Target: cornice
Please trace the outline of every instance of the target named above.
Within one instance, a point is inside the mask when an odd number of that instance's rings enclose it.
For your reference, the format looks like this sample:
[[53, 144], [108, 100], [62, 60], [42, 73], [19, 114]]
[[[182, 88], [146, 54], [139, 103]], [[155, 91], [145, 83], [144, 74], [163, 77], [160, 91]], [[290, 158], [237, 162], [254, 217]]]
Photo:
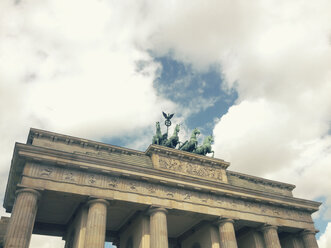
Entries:
[[146, 154], [143, 152], [132, 149], [117, 146], [103, 143], [86, 139], [76, 137], [67, 135], [60, 134], [52, 132], [39, 129], [31, 128], [28, 136], [27, 143], [28, 144], [32, 144], [34, 137], [47, 139], [54, 142], [60, 142], [67, 145], [78, 145], [87, 148], [92, 148], [96, 150], [101, 151], [116, 152], [131, 155], [135, 155], [142, 156]]
[[[78, 145], [87, 148], [92, 148], [98, 151], [113, 152], [122, 154], [142, 156], [150, 156], [154, 153], [162, 155], [170, 156], [175, 157], [181, 160], [185, 160], [191, 162], [196, 162], [207, 165], [214, 166], [218, 166], [226, 170], [230, 165], [230, 163], [218, 158], [213, 158], [179, 150], [157, 145], [150, 145], [145, 152], [103, 143], [90, 140], [67, 135], [60, 134], [44, 130], [39, 129], [31, 128], [28, 137], [27, 144], [32, 144], [34, 138], [36, 137], [40, 138], [41, 137], [49, 140], [55, 142], [60, 142], [69, 145]], [[262, 178], [241, 173], [227, 170], [227, 174], [253, 182], [268, 185], [274, 187], [284, 188], [292, 191], [295, 187], [295, 185], [279, 182]]]
[[227, 174], [233, 176], [253, 182], [268, 185], [274, 187], [283, 188], [287, 189], [291, 191], [296, 187], [295, 185], [271, 180], [254, 176], [241, 173], [227, 170]]
[[[122, 177], [136, 178], [140, 180], [150, 181], [180, 187], [190, 188], [194, 190], [208, 192], [214, 194], [224, 195], [228, 197], [244, 199], [248, 201], [263, 202], [272, 205], [279, 205], [283, 207], [302, 209], [309, 212], [315, 212], [321, 203], [287, 196], [272, 194], [266, 192], [238, 187], [224, 183], [213, 182], [208, 180], [194, 178], [187, 176], [179, 175], [173, 172], [161, 171], [154, 168], [135, 166], [123, 163], [119, 164], [105, 159], [70, 153], [56, 150], [16, 143], [13, 161], [18, 161], [23, 159], [27, 161], [42, 162], [46, 164], [51, 164], [59, 166], [71, 167], [76, 169], [92, 171], [99, 173], [119, 173]], [[6, 199], [8, 196], [8, 188], [14, 188], [7, 184]], [[11, 172], [15, 170], [12, 164]], [[13, 184], [17, 184], [17, 182], [10, 182]], [[119, 172], [119, 170], [124, 171], [126, 172]]]

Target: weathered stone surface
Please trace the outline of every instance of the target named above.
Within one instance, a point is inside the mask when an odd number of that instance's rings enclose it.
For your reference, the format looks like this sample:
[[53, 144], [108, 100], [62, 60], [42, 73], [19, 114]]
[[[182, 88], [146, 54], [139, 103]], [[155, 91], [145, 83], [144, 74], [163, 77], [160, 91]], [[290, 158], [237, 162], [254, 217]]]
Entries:
[[[16, 144], [3, 206], [15, 216], [15, 192], [19, 186], [37, 189], [43, 193], [36, 217], [36, 226], [45, 234], [62, 236], [66, 241], [66, 247], [102, 247], [106, 238], [124, 247], [132, 244], [133, 248], [164, 247], [178, 248], [180, 244], [185, 247], [196, 247], [200, 246], [206, 248], [237, 247], [236, 233], [255, 228], [265, 224], [279, 226], [289, 233], [293, 233], [308, 229], [314, 231], [314, 225], [310, 215], [318, 209], [320, 203], [296, 198], [292, 196], [293, 185], [273, 181], [226, 170], [230, 164], [222, 160], [176, 150], [169, 148], [152, 145], [144, 152], [137, 151], [64, 135], [32, 129], [27, 144]], [[239, 237], [238, 241], [252, 244], [256, 247], [278, 247], [275, 229], [265, 227], [263, 236], [255, 231], [251, 232], [249, 238]], [[303, 232], [302, 240], [309, 246], [315, 247], [316, 239], [312, 233]], [[235, 220], [235, 225], [228, 220], [216, 227], [214, 222], [221, 215]], [[293, 239], [289, 244], [294, 247], [299, 243]], [[29, 229], [35, 218], [30, 214]], [[86, 209], [86, 202], [91, 198], [99, 200], [91, 201]], [[152, 206], [150, 216], [145, 215]], [[15, 234], [13, 240], [20, 236]], [[205, 226], [200, 230], [201, 223]], [[111, 204], [107, 207], [109, 199]], [[197, 237], [201, 238], [199, 243]]]
[[279, 239], [278, 235], [277, 228], [278, 227], [270, 225], [266, 225], [260, 230], [262, 230], [264, 238], [264, 243], [265, 241], [266, 248], [281, 248]]
[[9, 222], [10, 218], [8, 217], [1, 216], [0, 223], [0, 247], [4, 245], [4, 238]]
[[210, 224], [207, 224], [196, 230], [188, 237], [181, 242], [181, 248], [191, 248], [200, 245], [200, 247], [221, 248], [220, 245], [218, 230], [217, 231], [216, 227]]
[[167, 216], [167, 210], [163, 208], [155, 207], [154, 209], [154, 207], [149, 210], [150, 218], [150, 247], [161, 248], [168, 248], [168, 238], [167, 223], [167, 219], [166, 214]]
[[220, 239], [220, 246], [223, 248], [236, 248], [238, 247], [237, 244], [234, 227], [233, 225], [234, 221], [232, 219], [226, 218], [220, 218], [220, 220], [218, 222], [219, 231]]
[[[45, 178], [60, 182], [95, 187], [97, 192], [101, 188], [114, 190], [114, 193], [109, 198], [122, 199], [117, 196], [120, 192], [127, 193], [138, 194], [144, 203], [143, 196], [153, 196], [159, 198], [190, 203], [195, 204], [199, 209], [203, 206], [216, 209], [214, 212], [228, 210], [233, 216], [233, 210], [237, 211], [234, 217], [245, 219], [248, 212], [249, 213], [260, 216], [261, 218], [268, 217], [278, 218], [301, 222], [312, 223], [312, 221], [309, 213], [284, 207], [265, 204], [258, 202], [248, 201], [244, 199], [233, 198], [229, 196], [221, 195], [214, 193], [200, 192], [197, 190], [184, 189], [181, 187], [161, 185], [160, 184], [126, 178], [119, 176], [108, 176], [97, 173], [91, 173], [58, 167], [45, 166], [35, 163], [27, 164], [24, 175], [30, 178]], [[27, 182], [26, 178], [24, 176], [23, 181]], [[135, 202], [140, 199], [134, 198]], [[187, 210], [193, 210], [192, 208]]]
[[120, 237], [120, 247], [128, 247], [132, 241], [133, 245], [134, 243], [134, 248], [150, 248], [150, 221], [149, 217], [145, 214], [139, 214], [139, 215], [127, 224], [123, 230], [121, 230]]
[[318, 246], [315, 236], [315, 232], [311, 230], [304, 230], [301, 235], [302, 237], [303, 243], [305, 248], [318, 248]]
[[289, 235], [288, 235], [284, 238], [280, 240], [281, 246], [283, 248], [304, 248], [304, 243], [303, 245], [302, 238], [297, 234], [291, 234]]
[[90, 200], [88, 203], [89, 208], [88, 209], [86, 228], [85, 241], [85, 247], [102, 248], [104, 248], [106, 229], [106, 225], [107, 207], [109, 204], [108, 202], [102, 199], [93, 199], [95, 200]]
[[14, 207], [7, 231], [5, 237], [4, 248], [28, 248], [29, 246], [33, 228], [36, 214], [37, 210], [37, 204], [40, 194], [38, 191], [31, 189], [21, 189], [16, 192], [16, 198]]
[[251, 247], [258, 248], [265, 248], [265, 245], [262, 233], [252, 228], [249, 229], [249, 230], [245, 232], [238, 236], [238, 235], [236, 236], [238, 245], [238, 247], [243, 248], [253, 248]]
[[274, 181], [261, 178], [243, 174], [241, 173], [231, 171], [227, 171], [227, 176], [229, 184], [240, 187], [252, 189], [267, 192], [274, 194], [278, 194], [288, 196], [293, 196], [292, 191], [295, 187], [294, 185], [276, 182]]

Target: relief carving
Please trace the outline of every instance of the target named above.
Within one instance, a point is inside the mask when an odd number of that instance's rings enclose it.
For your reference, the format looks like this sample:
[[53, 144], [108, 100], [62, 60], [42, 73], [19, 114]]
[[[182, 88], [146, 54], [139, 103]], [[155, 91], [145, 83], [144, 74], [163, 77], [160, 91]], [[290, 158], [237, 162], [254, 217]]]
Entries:
[[47, 177], [51, 177], [51, 175], [53, 172], [54, 168], [50, 167], [44, 167], [46, 168], [42, 168], [39, 175], [42, 176]]
[[88, 183], [93, 185], [94, 184], [96, 183], [96, 175], [92, 174], [88, 176]]
[[198, 195], [199, 198], [202, 202], [207, 203], [208, 202], [208, 198], [212, 198], [210, 196], [205, 194], [200, 194], [202, 195]]
[[222, 169], [217, 169], [212, 167], [191, 163], [170, 158], [160, 157], [159, 163], [160, 167], [160, 168], [177, 172], [188, 174], [199, 177], [207, 178], [217, 180], [222, 180]]
[[112, 187], [113, 188], [117, 188], [119, 183], [119, 177], [109, 177], [107, 181], [108, 181], [108, 186]]
[[75, 182], [77, 181], [77, 177], [76, 177], [75, 173], [74, 173], [71, 171], [66, 170], [63, 174], [63, 179], [68, 181]]
[[175, 196], [176, 190], [174, 188], [166, 187], [164, 188], [166, 189], [164, 189], [166, 193], [166, 195], [173, 198]]
[[137, 188], [137, 183], [135, 182], [129, 182], [129, 187], [131, 190], [135, 190], [136, 192]]
[[184, 195], [184, 200], [188, 200], [191, 199], [191, 193], [190, 192], [186, 192]]
[[156, 193], [157, 187], [156, 186], [152, 184], [149, 184], [145, 187], [147, 188], [147, 192], [152, 194]]
[[183, 172], [183, 167], [182, 162], [179, 161], [174, 159], [169, 159], [163, 158], [161, 159], [160, 160], [160, 167], [166, 169], [176, 171]]
[[276, 215], [280, 215], [279, 209], [275, 207], [273, 209], [273, 213]]
[[[203, 204], [207, 206], [252, 213], [256, 214], [260, 214], [268, 216], [285, 218], [294, 220], [311, 222], [311, 218], [308, 212], [301, 211], [275, 206], [271, 206], [267, 204], [251, 202], [241, 199], [235, 199], [230, 196], [212, 194], [205, 192], [201, 192], [185, 189], [180, 189], [173, 186], [166, 186], [148, 182], [140, 182], [140, 181], [112, 176], [104, 176], [106, 181], [105, 186], [109, 188], [132, 192], [138, 192], [141, 194], [159, 197], [167, 197], [179, 201], [188, 202], [194, 204]], [[180, 164], [174, 161], [169, 168], [173, 168], [175, 170], [184, 170], [188, 168], [190, 172], [205, 176], [204, 171], [187, 164]], [[62, 180], [73, 182], [78, 182], [79, 174], [72, 170], [64, 169], [62, 176]], [[99, 174], [84, 173], [80, 176], [84, 176], [85, 180], [82, 181], [83, 184], [93, 186], [97, 185]], [[55, 168], [49, 167], [39, 168], [38, 176], [49, 177], [55, 173]]]

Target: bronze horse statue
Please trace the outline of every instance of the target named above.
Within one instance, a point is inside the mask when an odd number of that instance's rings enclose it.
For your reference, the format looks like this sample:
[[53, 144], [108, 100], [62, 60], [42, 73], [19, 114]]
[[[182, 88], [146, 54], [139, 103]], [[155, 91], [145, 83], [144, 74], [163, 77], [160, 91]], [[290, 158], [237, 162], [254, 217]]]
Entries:
[[177, 148], [176, 147], [179, 142], [179, 139], [178, 134], [180, 130], [180, 126], [181, 125], [177, 124], [174, 130], [174, 132], [172, 136], [168, 139], [164, 141], [163, 145], [167, 147], [173, 148]]
[[189, 141], [185, 141], [179, 148], [181, 150], [185, 151], [192, 152], [197, 149], [197, 145], [198, 143], [197, 138], [196, 136], [200, 134], [200, 131], [196, 128], [192, 131], [191, 137]]
[[198, 147], [197, 148], [197, 149], [193, 151], [194, 153], [202, 155], [206, 155], [208, 153], [213, 153], [212, 157], [214, 157], [214, 151], [212, 151], [211, 144], [212, 144], [214, 140], [212, 136], [209, 136], [205, 137], [205, 138], [203, 142], [203, 145], [202, 145]]
[[156, 133], [153, 137], [152, 142], [152, 144], [162, 145], [163, 136], [161, 132], [160, 123], [158, 122], [156, 122]]

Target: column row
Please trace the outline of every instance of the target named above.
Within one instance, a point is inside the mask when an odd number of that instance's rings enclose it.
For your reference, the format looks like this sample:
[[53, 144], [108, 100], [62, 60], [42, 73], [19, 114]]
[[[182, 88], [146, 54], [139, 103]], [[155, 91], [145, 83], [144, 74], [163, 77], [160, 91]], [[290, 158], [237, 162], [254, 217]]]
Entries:
[[[22, 189], [17, 191], [16, 198], [6, 235], [4, 248], [28, 248], [30, 241], [37, 211], [38, 201], [40, 197], [40, 193], [33, 189]], [[76, 237], [69, 246], [76, 247], [82, 247], [104, 248], [106, 228], [107, 210], [109, 203], [103, 199], [94, 199], [87, 202], [87, 216], [83, 235], [75, 233]], [[149, 211], [150, 219], [149, 223], [150, 237], [150, 247], [155, 248], [168, 248], [167, 212], [166, 208], [156, 207], [152, 207]], [[219, 231], [220, 243], [220, 248], [238, 248], [234, 226], [234, 221], [229, 218], [220, 218], [217, 223]], [[264, 225], [261, 229], [263, 235], [266, 248], [281, 248], [276, 226], [268, 225]], [[305, 248], [318, 248], [314, 232], [305, 230], [302, 234], [302, 238]]]
[[[33, 229], [38, 206], [38, 201], [40, 197], [40, 193], [33, 189], [26, 189], [17, 190], [15, 202], [9, 224], [4, 241], [4, 248], [28, 248], [29, 246]], [[100, 199], [89, 200], [87, 204], [88, 208], [88, 213], [87, 217], [85, 235], [84, 240], [79, 247], [85, 247], [104, 248], [106, 228], [107, 207], [109, 204], [106, 200]], [[65, 246], [73, 246], [74, 240], [71, 244]]]
[[[235, 235], [235, 232], [233, 224], [233, 220], [226, 218], [218, 220], [220, 236], [220, 248], [238, 248], [237, 243]], [[258, 239], [255, 243], [254, 248], [281, 248], [280, 240], [278, 235], [277, 226], [269, 225], [264, 224], [259, 230], [263, 233], [263, 239], [261, 243]], [[300, 235], [302, 238], [304, 248], [319, 248], [315, 236], [315, 232], [306, 230], [300, 233]], [[296, 248], [301, 248], [301, 246], [295, 238], [291, 247]]]

